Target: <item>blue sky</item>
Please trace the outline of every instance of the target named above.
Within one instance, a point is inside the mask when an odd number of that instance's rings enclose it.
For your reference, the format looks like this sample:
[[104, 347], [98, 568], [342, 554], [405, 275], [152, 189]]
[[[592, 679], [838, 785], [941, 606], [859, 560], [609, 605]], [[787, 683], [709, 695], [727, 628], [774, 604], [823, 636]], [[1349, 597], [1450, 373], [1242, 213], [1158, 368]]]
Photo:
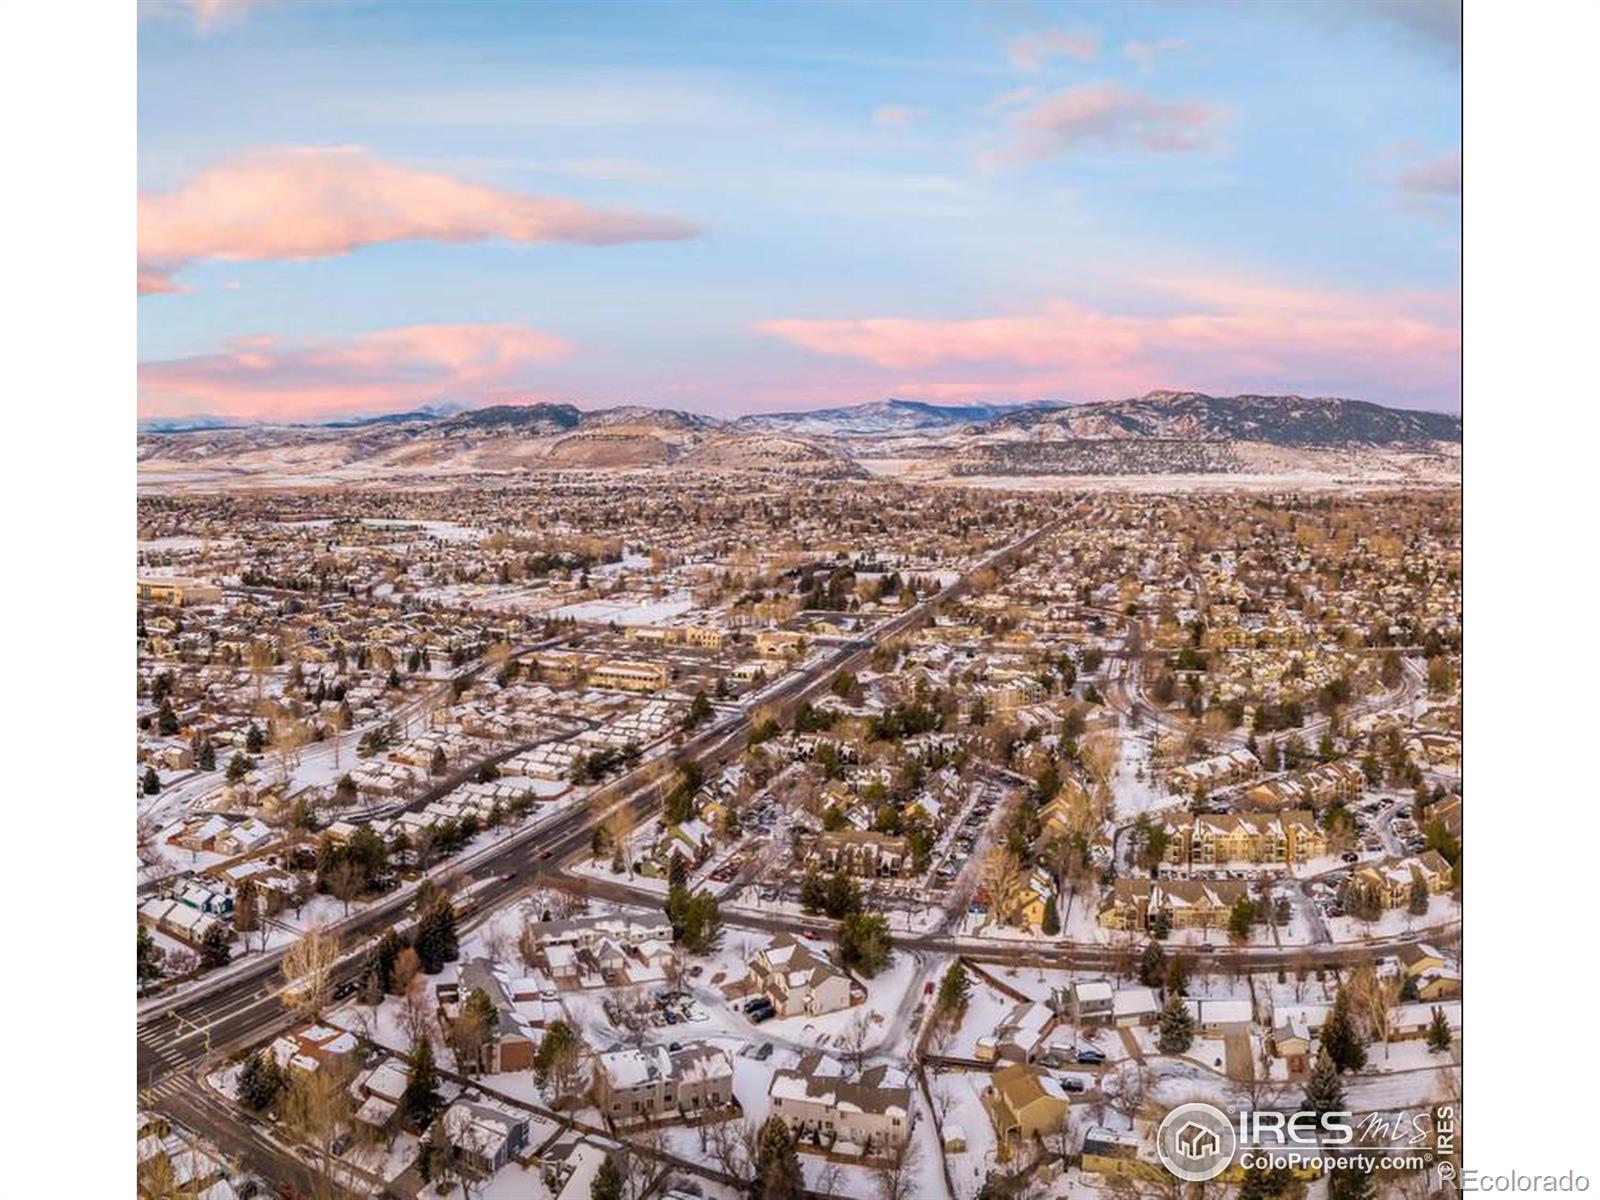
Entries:
[[[647, 403], [726, 413], [915, 396], [933, 399], [1108, 399], [1161, 387], [1351, 395], [1396, 405], [1458, 409], [1459, 37], [1453, 7], [1428, 0], [1228, 3], [413, 4], [170, 0], [141, 9], [139, 60], [141, 252], [153, 292], [140, 298], [141, 411], [291, 417], [525, 398]], [[566, 207], [553, 235], [544, 216], [549, 201]]]

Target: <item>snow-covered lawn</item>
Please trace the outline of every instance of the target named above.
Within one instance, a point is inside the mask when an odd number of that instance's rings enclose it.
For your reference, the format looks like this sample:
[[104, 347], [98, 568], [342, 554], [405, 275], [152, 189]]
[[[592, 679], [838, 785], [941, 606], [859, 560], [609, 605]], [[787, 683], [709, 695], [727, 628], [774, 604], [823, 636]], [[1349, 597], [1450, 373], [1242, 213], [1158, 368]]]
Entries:
[[1336, 942], [1357, 942], [1386, 939], [1444, 929], [1460, 922], [1460, 907], [1452, 897], [1447, 895], [1431, 896], [1427, 915], [1412, 915], [1404, 907], [1386, 911], [1378, 921], [1368, 923], [1349, 916], [1329, 917], [1326, 921], [1331, 938]]

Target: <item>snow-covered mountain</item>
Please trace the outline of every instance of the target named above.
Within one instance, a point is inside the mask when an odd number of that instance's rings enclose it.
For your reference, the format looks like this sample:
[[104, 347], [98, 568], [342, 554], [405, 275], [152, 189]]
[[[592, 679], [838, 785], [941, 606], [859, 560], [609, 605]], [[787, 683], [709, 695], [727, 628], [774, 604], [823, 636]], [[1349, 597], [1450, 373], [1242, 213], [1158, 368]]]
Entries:
[[571, 404], [545, 402], [499, 405], [442, 415], [423, 410], [310, 425], [232, 424], [221, 419], [142, 423], [139, 441], [141, 469], [183, 471], [199, 465], [235, 473], [380, 479], [393, 475], [558, 470], [695, 468], [860, 475], [872, 463], [914, 463], [918, 476], [1289, 474], [1311, 470], [1347, 477], [1413, 475], [1419, 468], [1447, 478], [1458, 469], [1462, 428], [1457, 415], [1395, 409], [1347, 399], [1251, 395], [1218, 397], [1196, 392], [1165, 391], [1113, 402], [943, 405], [899, 399], [809, 412], [749, 415], [728, 422], [690, 412], [633, 405], [586, 411]]
[[754, 430], [829, 437], [882, 436], [955, 429], [965, 426], [986, 423], [1011, 414], [1048, 411], [1056, 406], [1050, 403], [943, 405], [892, 398], [887, 400], [852, 406], [795, 412], [746, 415], [732, 422], [735, 430]]
[[1032, 437], [1089, 438], [1154, 438], [1196, 440], [1233, 440], [1297, 447], [1415, 444], [1462, 441], [1462, 421], [1459, 415], [1390, 408], [1363, 401], [1335, 398], [1307, 398], [1294, 395], [1244, 395], [1221, 397], [1186, 391], [1153, 391], [1135, 399], [1009, 413], [992, 422], [990, 432], [1025, 431]]

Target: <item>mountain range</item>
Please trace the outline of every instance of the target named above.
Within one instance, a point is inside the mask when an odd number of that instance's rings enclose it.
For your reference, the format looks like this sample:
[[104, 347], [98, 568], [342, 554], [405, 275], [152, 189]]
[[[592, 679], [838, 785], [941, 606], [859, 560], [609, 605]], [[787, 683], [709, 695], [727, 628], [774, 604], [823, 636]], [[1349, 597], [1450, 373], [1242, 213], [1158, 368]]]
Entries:
[[1411, 471], [1419, 463], [1455, 472], [1463, 429], [1458, 415], [1397, 409], [1350, 399], [1255, 395], [1219, 397], [1197, 392], [1157, 391], [1135, 398], [1109, 402], [942, 405], [894, 398], [855, 406], [747, 415], [727, 420], [682, 411], [632, 405], [585, 411], [572, 404], [541, 402], [459, 410], [431, 409], [310, 424], [237, 423], [223, 418], [154, 419], [140, 422], [139, 459], [146, 475], [199, 465], [229, 473], [341, 477], [666, 466], [846, 475], [884, 472], [877, 464], [914, 464], [910, 472], [924, 478], [959, 476], [1300, 473], [1308, 469], [1363, 475], [1372, 464]]

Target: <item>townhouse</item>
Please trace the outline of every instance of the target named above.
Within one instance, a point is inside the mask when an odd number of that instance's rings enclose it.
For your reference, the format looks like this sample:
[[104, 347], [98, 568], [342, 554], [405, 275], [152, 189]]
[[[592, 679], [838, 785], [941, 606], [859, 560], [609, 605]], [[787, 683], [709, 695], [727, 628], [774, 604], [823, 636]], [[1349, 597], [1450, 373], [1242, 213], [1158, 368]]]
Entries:
[[871, 831], [851, 829], [820, 833], [812, 842], [807, 855], [807, 862], [816, 864], [828, 870], [841, 870], [850, 875], [860, 877], [899, 876], [908, 873], [912, 865], [908, 838]]
[[734, 1104], [732, 1063], [726, 1052], [707, 1043], [691, 1043], [673, 1051], [659, 1046], [609, 1051], [597, 1056], [594, 1074], [595, 1105], [612, 1124], [681, 1116], [690, 1117]]
[[899, 1066], [879, 1065], [851, 1078], [843, 1065], [817, 1051], [803, 1057], [794, 1069], [775, 1070], [768, 1088], [772, 1115], [784, 1119], [797, 1141], [808, 1142], [839, 1153], [856, 1152], [870, 1157], [892, 1152], [906, 1143], [910, 1125], [911, 1090], [908, 1076]]

